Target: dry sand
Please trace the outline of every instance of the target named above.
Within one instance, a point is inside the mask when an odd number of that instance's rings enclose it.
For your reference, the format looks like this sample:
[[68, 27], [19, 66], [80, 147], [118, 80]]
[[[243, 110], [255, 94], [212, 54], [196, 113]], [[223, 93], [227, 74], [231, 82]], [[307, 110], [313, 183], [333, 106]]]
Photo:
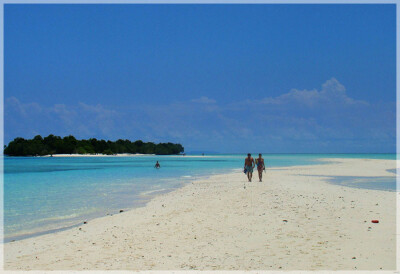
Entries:
[[[350, 188], [326, 183], [324, 175], [359, 176], [395, 176], [385, 170], [395, 168], [396, 162], [392, 160], [337, 159], [324, 165], [302, 166], [286, 168], [269, 168], [264, 176], [264, 182], [247, 183], [245, 176], [242, 172], [214, 176], [198, 181], [172, 192], [156, 197], [144, 207], [114, 215], [96, 219], [73, 229], [5, 244], [5, 269], [66, 270], [83, 270], [88, 269], [107, 270], [112, 269], [129, 270], [313, 270], [395, 270], [396, 264], [396, 192]], [[379, 219], [379, 224], [370, 223], [374, 219]]]

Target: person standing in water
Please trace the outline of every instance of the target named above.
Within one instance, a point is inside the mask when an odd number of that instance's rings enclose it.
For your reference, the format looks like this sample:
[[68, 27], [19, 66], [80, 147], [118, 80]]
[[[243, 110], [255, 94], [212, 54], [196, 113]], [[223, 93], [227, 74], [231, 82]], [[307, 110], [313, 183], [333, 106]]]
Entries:
[[254, 160], [251, 156], [250, 152], [249, 154], [248, 152], [248, 156], [249, 157], [245, 158], [244, 169], [246, 174], [247, 172], [248, 181], [251, 182], [252, 178], [253, 170], [255, 165]]
[[158, 168], [156, 169], [160, 168], [160, 165], [158, 161], [157, 161], [155, 165], [155, 168]]
[[265, 169], [264, 159], [262, 158], [262, 154], [259, 154], [259, 158], [256, 159], [255, 162], [256, 163], [259, 177], [259, 181], [262, 182], [262, 173]]

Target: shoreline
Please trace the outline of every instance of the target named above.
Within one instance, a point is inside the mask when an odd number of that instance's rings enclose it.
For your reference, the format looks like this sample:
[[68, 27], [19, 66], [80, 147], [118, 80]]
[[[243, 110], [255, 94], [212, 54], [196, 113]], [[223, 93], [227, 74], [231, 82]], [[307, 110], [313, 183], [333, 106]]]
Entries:
[[80, 157], [137, 157], [150, 156], [171, 157], [182, 157], [193, 158], [220, 157], [224, 157], [224, 155], [218, 156], [220, 155], [193, 155], [171, 154], [164, 155], [150, 154], [142, 154], [138, 153], [134, 154], [128, 153], [119, 153], [110, 155], [104, 154], [55, 154], [51, 155], [33, 156], [6, 156], [9, 158], [28, 157], [49, 158], [69, 158]]
[[[115, 209], [115, 212], [111, 213], [108, 211], [103, 212], [103, 214], [96, 214], [96, 216], [85, 216], [88, 218], [80, 218], [80, 220], [72, 221], [60, 227], [54, 227], [29, 233], [14, 234], [8, 236], [4, 235], [3, 242], [4, 244], [33, 238], [54, 233], [68, 230], [72, 228], [77, 227], [81, 225], [86, 222], [122, 213], [120, 210], [123, 210], [123, 212], [127, 212], [133, 210], [144, 207], [152, 200], [156, 198], [157, 196], [169, 193], [177, 190], [186, 186], [189, 182], [181, 182], [178, 187], [164, 188], [152, 190], [147, 190], [140, 193], [139, 196], [148, 198], [142, 198], [141, 202], [135, 204], [134, 206]], [[208, 175], [198, 175], [194, 178], [191, 176], [185, 178], [185, 179], [196, 180], [205, 180], [212, 176], [226, 174], [231, 174], [224, 172], [223, 173]], [[235, 169], [231, 170], [234, 171]]]
[[[148, 202], [160, 195], [175, 191], [180, 188], [184, 187], [187, 183], [182, 182], [180, 186], [166, 189], [164, 188], [146, 191], [138, 195], [143, 197], [150, 196], [134, 206], [123, 207], [119, 209], [115, 209], [115, 212], [111, 213], [107, 211], [102, 214], [97, 214], [92, 216], [88, 216], [74, 220], [72, 220], [60, 226], [49, 227], [45, 229], [38, 228], [37, 231], [29, 233], [18, 233], [6, 236], [4, 234], [4, 243], [13, 242], [36, 237], [70, 229], [82, 225], [82, 223], [107, 216], [112, 216], [121, 213], [119, 210], [123, 210], [125, 212], [146, 206]], [[196, 176], [196, 179], [191, 176], [184, 176], [185, 179], [189, 178], [192, 180], [205, 180], [213, 176], [220, 175], [243, 174], [242, 173], [240, 168], [234, 168], [228, 172], [224, 170], [223, 172], [214, 174]], [[343, 176], [323, 176], [327, 183], [347, 187], [365, 189], [365, 188], [338, 183], [334, 182], [336, 178], [339, 178]], [[328, 163], [340, 163], [334, 158], [320, 158], [314, 165], [324, 165]], [[281, 170], [291, 168], [300, 168], [309, 165], [298, 165], [296, 166], [271, 167], [266, 170]], [[371, 188], [367, 188], [367, 189], [392, 192], [397, 190]], [[357, 176], [353, 178], [374, 178], [369, 176]], [[258, 177], [256, 170], [252, 177]], [[138, 154], [138, 156], [148, 156], [145, 154]], [[387, 178], [393, 178], [393, 173], [392, 176], [387, 176]], [[179, 155], [167, 155], [170, 156], [175, 156], [179, 157]], [[193, 156], [196, 157], [208, 157], [206, 156]], [[63, 155], [59, 157], [69, 157]], [[369, 159], [360, 159], [363, 160], [371, 160]], [[378, 178], [386, 178], [384, 177], [375, 177]], [[79, 153], [75, 156], [79, 157]], [[120, 155], [125, 157], [125, 154]]]
[[[127, 212], [135, 209], [144, 207], [153, 199], [160, 195], [166, 194], [174, 191], [185, 186], [187, 183], [182, 182], [178, 187], [165, 188], [154, 190], [146, 190], [139, 194], [142, 198], [141, 200], [130, 207], [124, 207], [119, 209], [115, 209], [114, 213], [108, 210], [101, 213], [94, 215], [76, 218], [76, 221], [72, 220], [66, 223], [59, 227], [49, 227], [45, 229], [38, 229], [36, 231], [29, 233], [24, 233], [8, 235], [9, 236], [4, 235], [3, 241], [4, 243], [15, 242], [23, 240], [51, 234], [62, 231], [65, 231], [70, 229], [81, 225], [85, 222], [88, 222], [93, 220], [102, 218], [107, 216], [111, 216], [122, 213], [120, 210], [123, 210], [123, 212]], [[208, 177], [207, 175], [203, 177]], [[148, 197], [144, 199], [143, 197]]]
[[[70, 263], [55, 260], [55, 258], [69, 254], [81, 255], [86, 252], [100, 253], [104, 257], [102, 250], [90, 248], [84, 245], [77, 247], [79, 251], [68, 248], [72, 244], [68, 244], [69, 241], [78, 242], [83, 240], [82, 236], [89, 236], [96, 246], [102, 245], [106, 249], [110, 249], [125, 247], [128, 241], [120, 241], [116, 238], [111, 238], [108, 231], [112, 231], [116, 234], [127, 234], [124, 236], [132, 239], [130, 240], [137, 243], [137, 237], [129, 237], [129, 231], [132, 233], [137, 229], [136, 235], [144, 234], [146, 239], [156, 238], [155, 242], [160, 242], [169, 247], [169, 249], [176, 250], [167, 239], [172, 238], [181, 245], [193, 252], [190, 248], [190, 244], [198, 244], [192, 239], [182, 237], [190, 230], [196, 234], [194, 240], [198, 238], [206, 241], [205, 232], [210, 232], [209, 236], [219, 243], [219, 237], [228, 240], [225, 236], [221, 236], [220, 231], [226, 231], [226, 227], [217, 225], [219, 221], [225, 223], [225, 218], [229, 219], [233, 217], [233, 222], [227, 222], [229, 228], [234, 229], [238, 222], [240, 228], [235, 235], [242, 234], [248, 227], [240, 221], [243, 218], [254, 221], [258, 224], [256, 212], [261, 210], [266, 212], [261, 213], [259, 217], [269, 213], [267, 208], [274, 213], [274, 207], [269, 207], [276, 203], [285, 212], [288, 206], [293, 207], [287, 204], [297, 204], [297, 210], [305, 206], [302, 202], [300, 206], [296, 200], [304, 199], [305, 194], [321, 195], [325, 196], [316, 200], [326, 200], [330, 191], [340, 193], [339, 198], [351, 193], [353, 196], [353, 203], [357, 197], [364, 203], [369, 202], [364, 197], [358, 197], [362, 194], [371, 197], [378, 197], [379, 203], [392, 202], [395, 195], [390, 192], [382, 190], [370, 190], [353, 188], [332, 184], [321, 178], [329, 174], [338, 175], [338, 168], [340, 171], [340, 175], [354, 175], [362, 177], [375, 176], [394, 176], [381, 167], [397, 165], [394, 160], [347, 159], [342, 159], [334, 158], [334, 163], [310, 165], [304, 166], [278, 167], [267, 169], [266, 179], [266, 183], [246, 183], [245, 177], [242, 172], [232, 172], [228, 174], [213, 175], [206, 178], [202, 178], [180, 188], [171, 191], [165, 194], [157, 195], [147, 202], [144, 207], [129, 209], [122, 213], [93, 219], [84, 225], [70, 229], [58, 232], [7, 243], [4, 245], [5, 249], [5, 265], [6, 269], [109, 269], [152, 269], [157, 270], [166, 269], [202, 269], [206, 270], [248, 269], [246, 270], [255, 269], [277, 270], [284, 269], [311, 269], [308, 267], [303, 268], [304, 262], [299, 264], [299, 268], [288, 267], [291, 265], [276, 266], [276, 268], [260, 268], [256, 265], [250, 265], [246, 263], [235, 267], [233, 262], [230, 263], [220, 262], [220, 266], [213, 267], [209, 260], [191, 260], [196, 263], [196, 268], [191, 268], [190, 264], [185, 266], [176, 264], [177, 261], [183, 263], [182, 258], [173, 260], [166, 256], [158, 257], [158, 254], [149, 249], [145, 246], [145, 242], [141, 241], [134, 252], [138, 252], [143, 249], [148, 250], [153, 258], [157, 258], [163, 262], [162, 264], [157, 264], [155, 259], [152, 264], [145, 264], [146, 260], [139, 257], [139, 262], [130, 262], [125, 260], [123, 264], [119, 264], [121, 268], [117, 267], [113, 264], [98, 265], [91, 261], [93, 256], [91, 256], [90, 263], [85, 266], [79, 267], [79, 259], [71, 260]], [[160, 231], [163, 236], [160, 238], [157, 233], [152, 233], [146, 232], [148, 226], [154, 232], [154, 226], [159, 228], [163, 225], [167, 226], [172, 222], [179, 221], [185, 223], [186, 231], [178, 225], [173, 226], [172, 230], [164, 231]], [[272, 224], [264, 221], [254, 228], [254, 234], [261, 235], [263, 230], [270, 225], [275, 226], [277, 231], [282, 230], [282, 220], [274, 220], [277, 218], [272, 218]], [[325, 269], [345, 269], [350, 270], [355, 268], [344, 268], [331, 266], [327, 268], [321, 268], [324, 264], [311, 266], [309, 260], [307, 261], [312, 270]], [[40, 251], [49, 253], [49, 249], [58, 254], [57, 257], [51, 251], [47, 260], [44, 255], [38, 260], [33, 260], [35, 254]], [[296, 216], [291, 216], [290, 210], [285, 217], [287, 221], [285, 225], [292, 223]], [[50, 248], [56, 243], [68, 246], [60, 250]], [[211, 252], [206, 245], [201, 247], [217, 256], [225, 256], [220, 252]], [[215, 208], [206, 203], [198, 201], [198, 195], [209, 201]], [[271, 194], [265, 203], [264, 199], [257, 200], [256, 196], [266, 195]], [[226, 207], [226, 203], [230, 203], [236, 205], [234, 212]], [[388, 266], [393, 266], [393, 262], [387, 262], [383, 264], [384, 269], [393, 269]], [[133, 250], [125, 250], [125, 252], [117, 252], [114, 256], [120, 258], [125, 253]], [[284, 194], [291, 196], [297, 196], [295, 200], [285, 198]], [[201, 228], [205, 225], [214, 229], [201, 231]], [[246, 248], [246, 243], [239, 238], [235, 239], [243, 244], [242, 248]], [[227, 245], [234, 250], [239, 251], [231, 242]], [[369, 236], [373, 235], [378, 236], [375, 232], [368, 229]], [[247, 204], [247, 206], [237, 207], [237, 202]], [[391, 212], [380, 212], [379, 214], [391, 216]], [[279, 197], [279, 200], [286, 200], [283, 204], [276, 201], [275, 197]], [[367, 261], [360, 265], [368, 266], [372, 263]], [[311, 199], [314, 203], [312, 208], [317, 209], [315, 199]], [[158, 246], [151, 245], [162, 253], [162, 249]], [[185, 258], [182, 253], [170, 252]], [[389, 207], [386, 211], [392, 209], [395, 211], [395, 203], [391, 208]], [[366, 223], [361, 224], [370, 227], [374, 224]], [[380, 269], [378, 268], [365, 268], [359, 267], [356, 269]], [[250, 241], [251, 245], [257, 245], [257, 239], [254, 242]], [[201, 215], [202, 222], [195, 222]], [[106, 227], [106, 231], [102, 231], [98, 227]], [[32, 247], [25, 250], [20, 250], [25, 246]], [[314, 177], [298, 176], [299, 175], [314, 175]], [[122, 229], [115, 229], [114, 223], [118, 227], [122, 226]], [[219, 249], [228, 250], [219, 244]], [[387, 229], [393, 229], [393, 222], [391, 226], [387, 226]], [[175, 235], [167, 232], [173, 232], [181, 231]], [[257, 178], [257, 172], [254, 172], [253, 178]], [[286, 181], [282, 186], [278, 181]], [[336, 204], [336, 199], [333, 200], [332, 206]], [[227, 216], [221, 219], [216, 217], [218, 216]], [[206, 222], [211, 218], [215, 222]], [[133, 224], [129, 223], [126, 219], [132, 220]], [[375, 230], [379, 230], [379, 226], [374, 226]], [[320, 189], [330, 190], [326, 193]], [[248, 212], [248, 216], [244, 214], [243, 210]], [[276, 211], [274, 216], [281, 215]], [[254, 235], [246, 235], [252, 239]], [[294, 194], [297, 193], [303, 193], [301, 196]], [[264, 264], [260, 261], [258, 265], [261, 266]], [[242, 217], [240, 218], [234, 216], [238, 214]], [[225, 199], [225, 203], [218, 202]], [[306, 210], [306, 214], [313, 213]], [[297, 222], [304, 222], [300, 218]], [[278, 245], [274, 249], [281, 249]], [[288, 249], [292, 252], [297, 249]], [[76, 263], [78, 268], [73, 268]], [[246, 184], [246, 190], [242, 188]], [[251, 192], [253, 196], [247, 196]], [[259, 258], [260, 254], [256, 252], [256, 254]], [[258, 203], [253, 204], [256, 199]], [[225, 184], [228, 180], [230, 184]], [[372, 205], [372, 209], [377, 209]], [[188, 215], [188, 211], [193, 213]], [[144, 218], [134, 218], [140, 216]], [[299, 239], [299, 237], [294, 237], [294, 239]], [[297, 182], [293, 183], [294, 178]], [[312, 223], [318, 226], [318, 223]], [[84, 229], [86, 235], [82, 232]], [[181, 244], [182, 241], [187, 244]], [[323, 210], [323, 207], [318, 209]], [[346, 230], [346, 233], [351, 233]], [[273, 265], [270, 260], [267, 260]], [[356, 262], [351, 260], [351, 263]], [[222, 193], [226, 194], [221, 196]], [[382, 224], [381, 227], [386, 225]]]
[[[76, 154], [59, 154], [36, 156], [11, 156], [3, 155], [7, 158], [32, 157], [45, 158], [50, 157], [113, 157], [139, 157], [143, 156], [180, 157], [194, 158], [221, 157], [230, 157], [234, 156], [239, 157], [245, 157], [246, 153], [220, 154], [221, 153], [199, 155], [201, 154], [172, 154], [164, 155], [150, 154], [146, 154], [134, 153], [136, 154], [128, 153], [119, 153], [110, 155], [104, 154]], [[335, 153], [264, 153], [264, 158], [265, 156], [296, 155], [323, 155], [322, 159], [343, 159], [341, 158], [330, 158], [325, 156], [336, 155], [357, 155], [361, 156], [368, 155], [396, 155], [396, 153]], [[379, 159], [386, 159], [384, 158], [354, 158], [342, 158], [345, 159], [372, 159], [370, 160]]]
[[[93, 217], [84, 218], [80, 221], [72, 224], [63, 226], [56, 228], [52, 228], [35, 232], [24, 234], [20, 234], [8, 236], [4, 236], [3, 243], [15, 242], [26, 239], [33, 238], [44, 235], [51, 234], [58, 232], [68, 230], [80, 226], [83, 222], [87, 222], [107, 216], [111, 216], [122, 213], [117, 210], [113, 213], [108, 213], [104, 215], [100, 215]], [[185, 186], [186, 184], [182, 183], [182, 186], [177, 188], [165, 189], [149, 191], [145, 191], [142, 195], [144, 196], [155, 193], [152, 197], [142, 203], [139, 204], [134, 207], [130, 207], [122, 209], [124, 213], [139, 208], [144, 207], [153, 199], [160, 195], [175, 191], [180, 188]], [[327, 176], [326, 184], [327, 183], [334, 185], [352, 188], [359, 189], [367, 189], [379, 191], [392, 192], [396, 192], [396, 190], [358, 187], [334, 182], [336, 176]], [[237, 172], [233, 172], [229, 173], [223, 173], [217, 175], [225, 175], [240, 174]], [[203, 177], [197, 179], [205, 179], [211, 176], [200, 176]], [[386, 178], [384, 177], [375, 177], [378, 178]], [[386, 177], [391, 178], [391, 175]], [[353, 177], [356, 178], [363, 178], [361, 177]], [[216, 175], [210, 175], [213, 176], [218, 176]], [[364, 177], [367, 178], [372, 178], [370, 177]]]
[[39, 157], [131, 157], [150, 156], [155, 156], [155, 154], [143, 154], [135, 153], [137, 154], [124, 153], [120, 153], [118, 154], [114, 154], [110, 155], [104, 154], [56, 154], [50, 155], [36, 156]]

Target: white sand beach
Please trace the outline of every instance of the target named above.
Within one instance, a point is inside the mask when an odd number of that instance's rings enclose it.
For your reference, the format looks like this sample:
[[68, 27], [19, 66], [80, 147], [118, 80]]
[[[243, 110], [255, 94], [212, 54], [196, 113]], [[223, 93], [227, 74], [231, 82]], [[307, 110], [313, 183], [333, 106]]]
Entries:
[[[326, 183], [326, 176], [395, 176], [386, 170], [396, 168], [396, 160], [346, 159], [327, 160], [327, 164], [276, 168], [268, 168], [262, 183], [258, 182], [255, 171], [253, 183], [248, 183], [245, 175], [241, 172], [213, 176], [192, 183], [174, 191], [156, 197], [143, 207], [96, 219], [68, 230], [4, 244], [4, 269], [10, 270], [210, 270], [396, 270], [396, 192], [352, 188]], [[370, 220], [380, 220], [376, 225]]]
[[143, 154], [135, 153], [137, 154], [125, 153], [120, 153], [118, 154], [114, 154], [110, 155], [104, 154], [58, 154], [39, 156], [40, 157], [130, 157], [147, 156], [151, 156], [156, 154]]
[[[150, 156], [154, 156], [157, 154], [146, 154], [134, 153], [136, 154], [128, 153], [119, 153], [110, 155], [104, 154], [55, 154], [51, 155], [37, 156], [40, 157], [59, 157], [63, 158], [67, 157], [131, 157]], [[177, 155], [159, 155], [157, 156], [166, 157], [175, 157], [196, 158], [203, 158], [208, 157], [206, 158], [225, 157], [231, 157], [229, 156], [223, 156], [217, 155], [219, 156], [211, 155], [185, 155], [179, 154]]]

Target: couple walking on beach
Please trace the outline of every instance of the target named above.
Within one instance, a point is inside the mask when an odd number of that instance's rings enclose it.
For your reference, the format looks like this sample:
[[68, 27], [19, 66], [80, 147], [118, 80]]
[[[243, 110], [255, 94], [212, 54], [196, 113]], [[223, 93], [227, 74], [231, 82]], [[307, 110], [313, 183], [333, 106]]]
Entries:
[[259, 181], [262, 182], [262, 173], [265, 169], [264, 159], [262, 158], [262, 154], [259, 154], [259, 158], [257, 158], [254, 162], [254, 160], [250, 153], [249, 152], [247, 158], [245, 158], [244, 169], [244, 173], [246, 173], [248, 178], [249, 182], [251, 182], [253, 173], [253, 168], [254, 170], [255, 165], [257, 165], [257, 168], [259, 177]]

